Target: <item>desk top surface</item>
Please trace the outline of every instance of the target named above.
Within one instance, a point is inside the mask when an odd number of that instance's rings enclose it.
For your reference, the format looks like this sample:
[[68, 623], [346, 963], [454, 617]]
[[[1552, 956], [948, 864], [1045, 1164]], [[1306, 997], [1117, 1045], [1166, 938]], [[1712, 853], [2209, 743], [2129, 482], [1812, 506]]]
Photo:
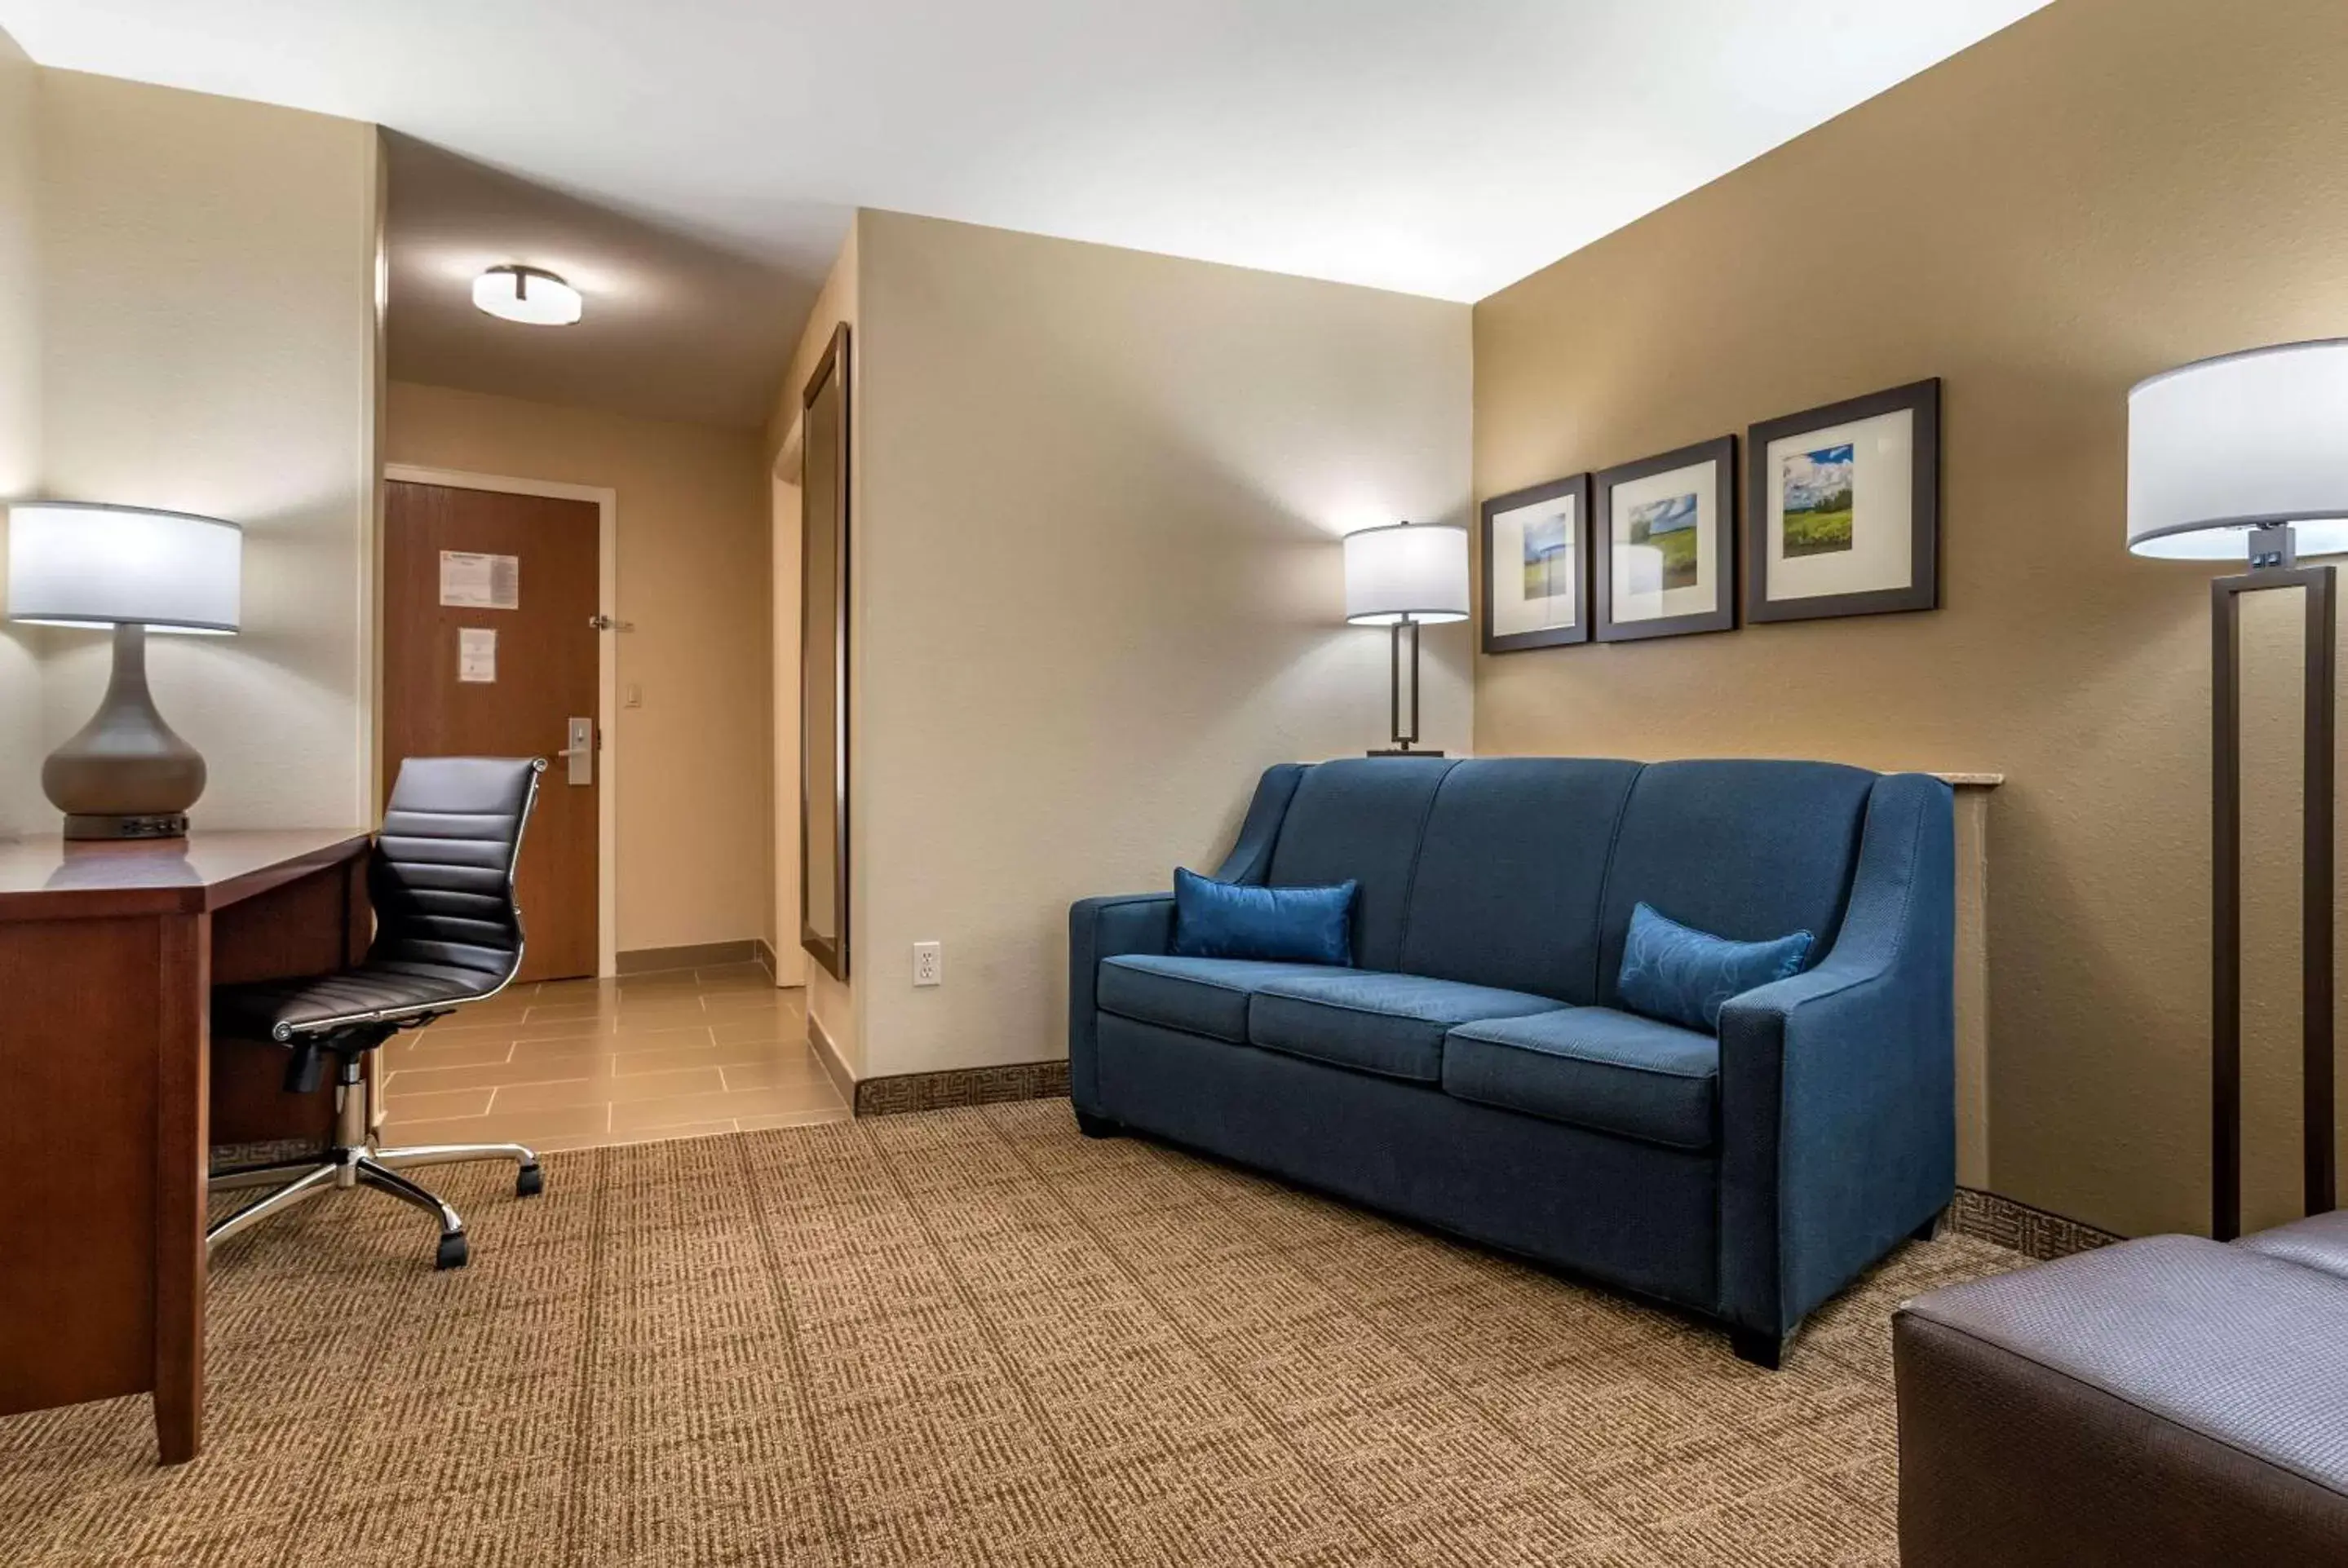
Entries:
[[197, 831], [181, 839], [69, 843], [56, 834], [0, 838], [0, 920], [72, 918], [117, 915], [193, 913], [218, 908], [360, 854], [370, 840], [364, 829]]

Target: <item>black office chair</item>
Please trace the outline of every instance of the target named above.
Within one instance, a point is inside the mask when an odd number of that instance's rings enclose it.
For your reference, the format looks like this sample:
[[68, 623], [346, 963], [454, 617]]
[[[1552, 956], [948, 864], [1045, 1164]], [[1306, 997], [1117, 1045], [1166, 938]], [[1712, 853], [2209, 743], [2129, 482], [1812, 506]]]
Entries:
[[363, 1057], [401, 1030], [418, 1028], [503, 989], [521, 965], [523, 933], [514, 890], [514, 869], [542, 771], [543, 759], [411, 758], [402, 763], [368, 866], [367, 881], [376, 929], [363, 962], [326, 975], [214, 988], [211, 1005], [214, 1036], [271, 1041], [288, 1047], [287, 1091], [315, 1092], [330, 1058], [335, 1072], [336, 1128], [331, 1147], [316, 1156], [229, 1169], [210, 1177], [211, 1190], [278, 1184], [278, 1190], [209, 1227], [209, 1247], [332, 1187], [370, 1186], [431, 1214], [440, 1225], [437, 1267], [462, 1267], [469, 1255], [462, 1219], [446, 1202], [398, 1173], [401, 1167], [493, 1159], [518, 1162], [517, 1194], [528, 1197], [543, 1190], [537, 1155], [521, 1144], [461, 1144], [380, 1149], [374, 1146], [360, 1066]]

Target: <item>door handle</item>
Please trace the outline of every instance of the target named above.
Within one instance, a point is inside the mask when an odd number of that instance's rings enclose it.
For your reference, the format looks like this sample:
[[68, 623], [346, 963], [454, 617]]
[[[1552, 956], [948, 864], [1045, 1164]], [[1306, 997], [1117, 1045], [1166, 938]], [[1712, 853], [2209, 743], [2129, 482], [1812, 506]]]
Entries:
[[572, 716], [567, 721], [568, 745], [556, 754], [567, 761], [566, 783], [575, 786], [593, 784], [594, 722], [592, 717]]

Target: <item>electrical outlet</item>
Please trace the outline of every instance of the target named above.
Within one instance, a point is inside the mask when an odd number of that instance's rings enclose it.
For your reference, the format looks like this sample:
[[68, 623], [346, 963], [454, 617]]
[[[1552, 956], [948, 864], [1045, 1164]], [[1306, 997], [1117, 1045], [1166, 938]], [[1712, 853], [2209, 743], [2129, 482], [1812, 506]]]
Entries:
[[913, 986], [918, 987], [933, 987], [942, 984], [942, 944], [936, 941], [925, 941], [913, 944]]

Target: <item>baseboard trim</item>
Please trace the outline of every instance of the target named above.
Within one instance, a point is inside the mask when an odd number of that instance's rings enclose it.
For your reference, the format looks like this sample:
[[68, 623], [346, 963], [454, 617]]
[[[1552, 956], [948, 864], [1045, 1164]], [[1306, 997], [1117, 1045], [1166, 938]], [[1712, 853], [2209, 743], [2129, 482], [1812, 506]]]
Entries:
[[1066, 1059], [1054, 1061], [870, 1078], [857, 1081], [851, 1103], [857, 1117], [889, 1115], [1009, 1102], [1066, 1097], [1069, 1091], [1069, 1067]]
[[622, 975], [757, 961], [762, 943], [754, 938], [735, 941], [628, 950], [615, 954], [615, 971]]
[[1960, 1187], [1947, 1215], [1950, 1231], [2016, 1251], [2034, 1260], [2048, 1261], [2107, 1246], [2127, 1238], [1996, 1194]]
[[763, 938], [755, 938], [753, 958], [766, 969], [770, 979], [777, 976], [778, 959], [774, 948]]
[[857, 1102], [857, 1081], [838, 1048], [818, 1019], [809, 1011], [807, 1021], [808, 1040], [822, 1068], [843, 1101], [853, 1108]]

